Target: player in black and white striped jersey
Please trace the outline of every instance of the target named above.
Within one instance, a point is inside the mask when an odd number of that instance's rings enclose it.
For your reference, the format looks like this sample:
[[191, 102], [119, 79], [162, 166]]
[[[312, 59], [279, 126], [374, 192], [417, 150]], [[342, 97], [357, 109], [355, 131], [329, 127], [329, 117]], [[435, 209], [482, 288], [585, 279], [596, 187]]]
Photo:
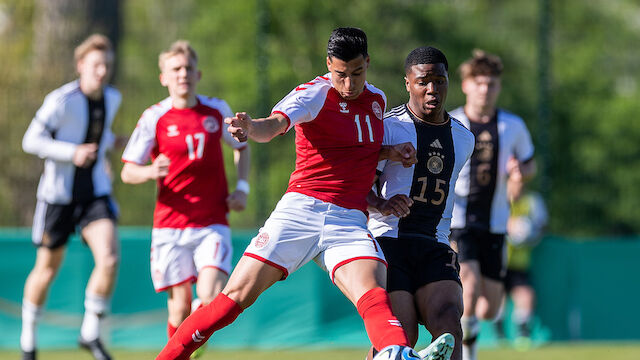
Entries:
[[476, 137], [474, 153], [461, 172], [455, 190], [451, 240], [459, 255], [461, 269], [460, 273], [464, 291], [465, 308], [462, 320], [463, 332], [463, 351], [465, 360], [476, 360], [475, 345], [479, 330], [478, 319], [494, 319], [498, 313], [504, 292], [502, 281], [506, 273], [505, 236], [510, 209], [510, 199], [508, 183], [517, 184], [530, 178], [535, 174], [534, 149], [530, 135], [524, 122], [520, 117], [495, 107], [501, 88], [500, 78], [503, 66], [499, 57], [477, 50], [472, 58], [461, 65], [462, 89], [466, 96], [466, 104], [452, 111], [451, 115], [460, 120]]
[[453, 335], [455, 345], [441, 337], [419, 354], [426, 359], [446, 359], [452, 355], [454, 359], [461, 359], [460, 345], [462, 334], [460, 323], [463, 307], [457, 255], [449, 246], [449, 231], [453, 201], [453, 192], [458, 174], [473, 151], [474, 139], [470, 131], [446, 112], [444, 106], [448, 88], [448, 65], [445, 55], [438, 49], [431, 47], [420, 47], [411, 52], [405, 61], [406, 87], [410, 95], [408, 103], [396, 107], [387, 113], [384, 120], [385, 132], [383, 143], [411, 142], [417, 150], [418, 163], [410, 168], [404, 168], [400, 162], [381, 161], [378, 166], [377, 195], [372, 191], [369, 196], [370, 211], [369, 228], [380, 244], [388, 263], [387, 287], [395, 314], [401, 322], [412, 344], [417, 342], [419, 322], [425, 325], [434, 338]]

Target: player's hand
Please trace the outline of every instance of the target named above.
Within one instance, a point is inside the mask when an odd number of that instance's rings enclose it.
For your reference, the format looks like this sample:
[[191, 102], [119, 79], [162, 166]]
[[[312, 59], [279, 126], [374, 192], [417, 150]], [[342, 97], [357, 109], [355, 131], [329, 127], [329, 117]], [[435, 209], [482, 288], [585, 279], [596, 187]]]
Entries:
[[509, 179], [515, 181], [522, 181], [523, 175], [522, 177], [521, 166], [520, 161], [513, 157], [510, 157], [507, 162], [506, 167], [507, 172], [509, 175]]
[[390, 160], [400, 162], [407, 168], [410, 167], [418, 162], [417, 157], [417, 152], [414, 146], [409, 142], [407, 142], [387, 147], [387, 158]]
[[72, 161], [75, 166], [83, 168], [87, 168], [93, 164], [97, 158], [98, 144], [94, 143], [86, 143], [84, 144], [79, 144], [76, 148], [76, 150], [73, 156]]
[[160, 153], [154, 160], [150, 167], [150, 173], [149, 177], [154, 180], [160, 178], [167, 176], [169, 172], [169, 168], [170, 162], [169, 158], [165, 154]]
[[236, 190], [229, 195], [226, 200], [228, 206], [230, 210], [239, 211], [243, 211], [246, 207], [247, 199], [247, 195], [244, 191]]
[[252, 121], [251, 117], [245, 112], [236, 113], [236, 116], [229, 118], [225, 118], [225, 123], [229, 125], [227, 131], [233, 135], [239, 142], [246, 142], [248, 138], [250, 128]]
[[382, 215], [394, 215], [400, 218], [405, 217], [410, 214], [410, 208], [413, 204], [413, 200], [412, 200], [407, 196], [403, 194], [396, 194], [391, 198], [382, 202], [378, 208], [378, 209]]

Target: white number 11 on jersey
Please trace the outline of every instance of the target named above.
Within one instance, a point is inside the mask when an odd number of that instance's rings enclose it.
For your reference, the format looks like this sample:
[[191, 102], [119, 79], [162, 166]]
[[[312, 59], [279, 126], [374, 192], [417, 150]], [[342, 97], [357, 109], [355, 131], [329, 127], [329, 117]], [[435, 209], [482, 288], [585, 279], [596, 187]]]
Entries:
[[[192, 135], [190, 134], [186, 135], [185, 140], [187, 145], [188, 151], [188, 156], [191, 161], [197, 158], [200, 159], [203, 157], [205, 137], [205, 133], [199, 132]], [[194, 137], [197, 142], [196, 146], [194, 148]]]
[[[363, 142], [363, 138], [362, 127], [361, 127], [359, 115], [355, 115], [355, 121], [357, 129], [358, 135], [358, 142], [362, 143]], [[373, 143], [374, 141], [372, 128], [369, 115], [365, 115], [365, 121], [368, 127], [369, 141]]]

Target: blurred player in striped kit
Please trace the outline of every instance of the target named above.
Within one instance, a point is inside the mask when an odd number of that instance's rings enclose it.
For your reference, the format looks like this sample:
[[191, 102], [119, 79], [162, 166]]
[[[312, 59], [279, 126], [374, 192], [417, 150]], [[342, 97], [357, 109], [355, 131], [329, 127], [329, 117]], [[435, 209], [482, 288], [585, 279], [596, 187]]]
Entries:
[[464, 311], [461, 321], [463, 330], [463, 359], [476, 360], [476, 341], [479, 331], [478, 319], [493, 319], [498, 313], [504, 292], [503, 281], [506, 272], [505, 245], [505, 236], [509, 214], [509, 197], [507, 193], [507, 182], [525, 182], [535, 174], [534, 149], [529, 132], [523, 120], [516, 115], [495, 106], [501, 89], [501, 77], [503, 66], [499, 57], [477, 50], [472, 57], [461, 65], [459, 70], [462, 80], [462, 90], [466, 97], [466, 104], [452, 111], [451, 115], [468, 127], [475, 136], [475, 148], [473, 154], [462, 170], [455, 188], [455, 199], [453, 211], [451, 240], [459, 255], [461, 280], [463, 285]]
[[115, 283], [119, 258], [119, 247], [116, 231], [117, 210], [111, 196], [111, 178], [107, 171], [108, 165], [105, 154], [117, 139], [111, 131], [112, 122], [122, 100], [118, 90], [108, 85], [115, 55], [110, 41], [102, 35], [92, 35], [75, 49], [75, 58], [79, 79], [62, 86], [49, 94], [36, 114], [23, 138], [23, 150], [45, 159], [45, 170], [40, 180], [37, 195], [38, 201], [33, 222], [33, 241], [38, 247], [35, 265], [26, 281], [23, 300], [21, 346], [24, 359], [36, 359], [36, 326], [50, 286], [58, 271], [62, 262], [69, 236], [79, 228], [82, 239], [91, 249], [95, 264], [86, 288], [84, 305], [85, 309], [79, 340], [80, 346], [90, 351], [97, 360], [106, 360], [111, 358], [104, 348], [99, 338], [100, 324], [110, 307], [110, 300]]

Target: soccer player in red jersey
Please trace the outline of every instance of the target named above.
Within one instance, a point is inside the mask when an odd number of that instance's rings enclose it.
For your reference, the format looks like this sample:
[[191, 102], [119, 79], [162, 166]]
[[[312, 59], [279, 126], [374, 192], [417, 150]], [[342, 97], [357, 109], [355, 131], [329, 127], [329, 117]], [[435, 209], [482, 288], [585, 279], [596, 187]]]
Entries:
[[269, 118], [253, 119], [245, 113], [237, 113], [235, 117], [226, 120], [229, 125], [228, 131], [240, 140], [252, 139], [263, 143], [295, 127], [297, 161], [287, 191], [241, 258], [223, 291], [208, 305], [199, 309], [185, 320], [157, 358], [162, 359], [184, 359], [216, 331], [232, 323], [242, 311], [251, 305], [262, 292], [312, 259], [328, 272], [333, 282], [356, 307], [362, 317], [371, 342], [378, 350], [390, 345], [409, 345], [406, 335], [396, 317], [392, 314], [388, 296], [384, 289], [386, 278], [386, 263], [380, 248], [366, 226], [366, 197], [372, 185], [378, 160], [382, 158], [401, 160], [409, 167], [415, 162], [415, 150], [409, 143], [382, 148], [384, 114], [386, 99], [384, 93], [366, 82], [366, 75], [369, 64], [366, 35], [362, 30], [354, 28], [338, 28], [332, 32], [328, 44], [327, 65], [329, 73], [297, 87], [275, 106]]
[[[192, 283], [196, 281], [196, 294], [203, 304], [207, 304], [219, 293], [226, 283], [231, 269], [232, 248], [227, 217], [229, 210], [241, 211], [245, 208], [249, 186], [247, 182], [250, 158], [248, 144], [237, 142], [226, 129], [224, 118], [234, 116], [225, 100], [197, 95], [196, 86], [201, 77], [197, 64], [197, 55], [187, 41], [178, 41], [159, 56], [160, 83], [168, 89], [169, 97], [147, 109], [141, 116], [121, 159], [125, 162], [120, 176], [125, 183], [136, 184], [157, 179], [158, 196], [154, 214], [151, 250], [151, 275], [156, 292], [168, 291], [168, 336], [171, 337], [179, 325], [191, 313], [192, 295]], [[234, 149], [234, 157], [239, 179], [235, 191], [229, 195], [222, 154], [221, 140]]]

